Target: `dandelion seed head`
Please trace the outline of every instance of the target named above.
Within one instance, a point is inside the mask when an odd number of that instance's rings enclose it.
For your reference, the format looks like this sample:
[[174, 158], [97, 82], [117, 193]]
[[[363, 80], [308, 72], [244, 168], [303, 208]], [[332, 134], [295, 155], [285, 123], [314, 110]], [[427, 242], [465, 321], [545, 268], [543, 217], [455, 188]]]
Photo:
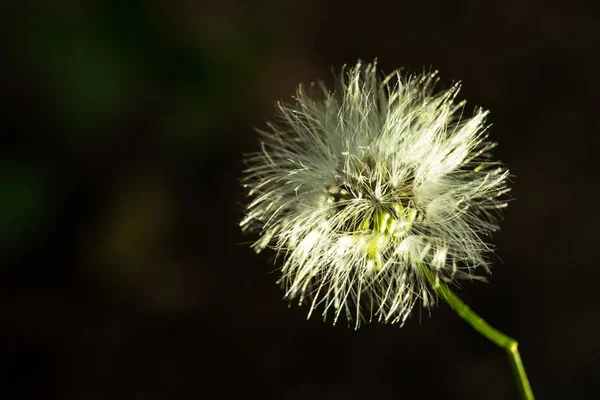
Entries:
[[257, 231], [259, 236], [252, 246], [258, 252], [270, 247], [284, 257], [280, 282], [285, 287], [285, 297], [309, 304], [309, 316], [319, 309], [324, 317], [332, 316], [334, 324], [342, 315], [358, 327], [361, 321], [375, 318], [379, 321], [403, 324], [417, 302], [429, 308], [434, 300], [423, 272], [426, 267], [438, 278], [449, 282], [461, 278], [476, 279], [478, 269], [489, 270], [487, 255], [493, 249], [484, 239], [497, 228], [498, 210], [506, 206], [508, 171], [489, 154], [495, 144], [489, 141], [485, 122], [488, 112], [477, 108], [471, 117], [464, 116], [464, 102], [455, 102], [460, 84], [436, 93], [437, 71], [410, 76], [397, 71], [381, 79], [375, 63], [365, 65], [360, 62], [337, 78], [338, 90], [329, 90], [322, 84], [317, 95], [298, 86], [294, 105], [278, 104], [277, 120], [268, 124], [269, 130], [260, 130], [261, 150], [247, 156], [243, 182], [250, 195], [245, 217], [240, 224], [243, 230]]

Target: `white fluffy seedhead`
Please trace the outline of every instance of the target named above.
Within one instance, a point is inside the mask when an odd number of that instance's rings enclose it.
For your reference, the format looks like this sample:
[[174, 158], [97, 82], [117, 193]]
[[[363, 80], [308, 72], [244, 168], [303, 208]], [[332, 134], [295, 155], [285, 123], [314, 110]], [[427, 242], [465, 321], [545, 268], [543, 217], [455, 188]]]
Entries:
[[438, 279], [475, 278], [474, 270], [479, 267], [488, 268], [485, 254], [492, 249], [482, 239], [497, 228], [494, 213], [507, 205], [500, 197], [509, 190], [506, 184], [509, 173], [489, 157], [489, 151], [495, 144], [487, 141], [484, 122], [488, 111], [478, 109], [470, 119], [462, 115], [464, 103], [455, 104], [454, 100], [460, 88], [458, 84], [445, 91], [434, 93], [437, 72], [403, 76], [398, 70], [381, 81], [378, 77], [375, 63], [364, 66], [360, 62], [338, 78], [339, 90], [331, 93], [321, 84], [321, 96], [311, 96], [299, 85], [294, 105], [279, 105], [278, 123], [268, 123], [270, 130], [260, 131], [262, 151], [247, 155], [243, 181], [251, 199], [241, 224], [243, 230], [258, 230], [261, 236], [252, 246], [258, 252], [269, 246], [284, 256], [281, 283], [286, 287], [286, 297], [310, 301], [309, 317], [316, 308], [333, 314], [334, 324], [342, 313], [358, 327], [361, 320], [376, 317], [382, 321], [403, 323], [419, 299], [426, 308], [434, 301], [423, 272], [428, 267]]

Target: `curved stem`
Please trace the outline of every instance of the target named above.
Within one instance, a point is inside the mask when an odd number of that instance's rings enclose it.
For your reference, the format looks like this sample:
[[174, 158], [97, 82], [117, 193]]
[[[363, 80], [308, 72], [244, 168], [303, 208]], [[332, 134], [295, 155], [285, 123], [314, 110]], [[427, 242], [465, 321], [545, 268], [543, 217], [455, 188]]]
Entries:
[[472, 326], [477, 331], [491, 341], [506, 351], [518, 386], [521, 399], [526, 400], [534, 400], [534, 396], [527, 377], [526, 372], [519, 353], [517, 341], [492, 327], [474, 312], [455, 294], [451, 290], [448, 285], [435, 276], [429, 268], [423, 268], [424, 274], [427, 279], [433, 288], [451, 307], [462, 318]]

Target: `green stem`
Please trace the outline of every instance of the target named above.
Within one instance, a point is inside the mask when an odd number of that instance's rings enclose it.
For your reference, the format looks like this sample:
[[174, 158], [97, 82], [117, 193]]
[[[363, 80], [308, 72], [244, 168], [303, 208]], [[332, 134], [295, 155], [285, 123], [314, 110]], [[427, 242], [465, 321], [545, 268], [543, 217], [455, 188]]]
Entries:
[[526, 400], [534, 400], [534, 396], [529, 383], [518, 349], [518, 342], [510, 337], [492, 327], [474, 312], [455, 294], [451, 290], [445, 283], [436, 277], [430, 269], [425, 267], [423, 268], [424, 274], [433, 288], [451, 307], [462, 318], [472, 326], [477, 331], [491, 341], [506, 351], [517, 383], [521, 399]]

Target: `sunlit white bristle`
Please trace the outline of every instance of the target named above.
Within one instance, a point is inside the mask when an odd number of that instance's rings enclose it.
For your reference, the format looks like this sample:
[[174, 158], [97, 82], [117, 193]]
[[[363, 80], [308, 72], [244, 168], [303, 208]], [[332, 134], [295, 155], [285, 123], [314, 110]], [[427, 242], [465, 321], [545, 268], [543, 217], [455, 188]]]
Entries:
[[363, 319], [403, 324], [417, 302], [428, 308], [435, 299], [422, 271], [427, 268], [438, 278], [449, 282], [458, 278], [476, 278], [476, 269], [489, 270], [486, 255], [492, 250], [483, 238], [496, 229], [497, 211], [506, 205], [503, 195], [507, 192], [508, 171], [489, 156], [494, 143], [488, 141], [485, 122], [488, 111], [477, 109], [470, 118], [463, 115], [464, 103], [456, 103], [455, 98], [460, 88], [458, 84], [436, 94], [437, 72], [406, 76], [398, 71], [380, 80], [375, 63], [364, 65], [360, 63], [341, 74], [336, 91], [330, 91], [322, 84], [308, 92], [300, 85], [293, 105], [278, 104], [278, 120], [268, 124], [269, 130], [260, 131], [261, 150], [247, 156], [243, 182], [249, 196], [245, 217], [240, 224], [242, 229], [259, 232], [259, 236], [252, 246], [258, 252], [270, 246], [283, 257], [281, 282], [289, 299], [296, 298], [310, 307], [309, 316], [317, 310], [324, 316], [331, 315], [334, 323], [343, 315], [357, 327]]

